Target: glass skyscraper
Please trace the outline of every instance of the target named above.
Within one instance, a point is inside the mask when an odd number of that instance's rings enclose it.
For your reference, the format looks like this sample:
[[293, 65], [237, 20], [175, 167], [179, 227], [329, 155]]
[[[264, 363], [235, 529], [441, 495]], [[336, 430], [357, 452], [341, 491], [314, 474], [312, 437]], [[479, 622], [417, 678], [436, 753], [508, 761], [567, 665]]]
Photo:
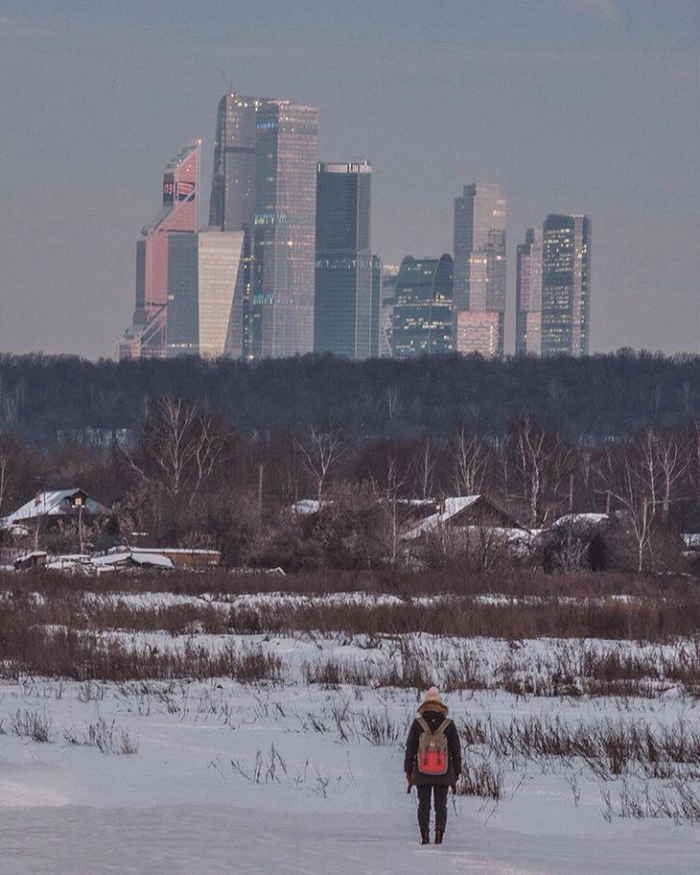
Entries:
[[137, 240], [135, 309], [132, 326], [124, 333], [119, 343], [119, 358], [161, 358], [166, 356], [167, 330], [168, 273], [169, 242], [184, 235], [194, 237], [197, 227], [197, 206], [199, 182], [200, 141], [197, 140], [183, 149], [164, 169], [162, 188], [162, 207], [154, 220], [143, 228]]
[[314, 329], [315, 233], [317, 157], [317, 112], [315, 108], [281, 100], [269, 100], [258, 106], [256, 125], [256, 204], [254, 232], [254, 266], [251, 339], [254, 358], [293, 356], [313, 351]]
[[350, 163], [319, 163], [317, 179], [314, 350], [321, 353], [328, 352], [353, 359], [364, 359], [378, 355], [379, 289], [379, 265], [375, 266], [370, 243], [372, 166], [367, 160]]
[[240, 96], [231, 92], [222, 97], [218, 104], [209, 217], [209, 226], [228, 232], [244, 231], [243, 252], [233, 305], [227, 353], [235, 357], [251, 358], [252, 354], [250, 324], [253, 275], [253, 234], [256, 206], [256, 130], [257, 110], [265, 102], [263, 98]]
[[244, 231], [243, 252], [232, 312], [228, 349], [231, 355], [252, 358], [284, 356], [313, 351], [313, 339], [317, 136], [317, 109], [288, 101], [239, 96], [231, 92], [223, 96], [218, 106], [210, 210], [210, 225], [225, 231]]
[[425, 354], [446, 353], [452, 349], [453, 324], [452, 315], [454, 261], [447, 253], [438, 258], [417, 259], [408, 256], [403, 260], [397, 277], [393, 308], [391, 339], [393, 356], [397, 358], [414, 358]]
[[591, 235], [591, 219], [582, 215], [557, 215], [549, 214], [544, 222], [542, 237], [542, 356], [562, 354], [576, 356], [587, 355], [589, 351], [590, 321]]
[[540, 227], [527, 229], [525, 242], [517, 246], [516, 277], [516, 354], [541, 355], [542, 348], [542, 229]]
[[167, 356], [194, 355], [205, 357], [219, 357], [227, 352], [227, 344], [236, 279], [238, 275], [244, 236], [243, 232], [223, 232], [212, 227], [196, 234], [173, 239], [169, 248], [168, 340], [167, 345]]
[[463, 195], [454, 200], [454, 307], [455, 343], [457, 351], [462, 353], [479, 352], [486, 355], [502, 355], [504, 350], [504, 326], [506, 303], [506, 199], [501, 197], [499, 186], [495, 184], [474, 183], [463, 188]]

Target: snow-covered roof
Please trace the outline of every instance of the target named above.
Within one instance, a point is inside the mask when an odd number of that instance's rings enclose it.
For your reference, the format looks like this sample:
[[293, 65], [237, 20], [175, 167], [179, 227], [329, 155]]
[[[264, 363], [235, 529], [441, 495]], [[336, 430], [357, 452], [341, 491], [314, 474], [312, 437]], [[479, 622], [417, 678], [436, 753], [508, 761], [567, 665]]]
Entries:
[[609, 515], [602, 513], [569, 513], [557, 519], [553, 524], [555, 527], [562, 526], [570, 526], [574, 525], [587, 526], [594, 526], [609, 521]]
[[402, 536], [403, 540], [412, 540], [417, 538], [427, 532], [435, 530], [466, 508], [474, 504], [482, 497], [481, 494], [467, 496], [446, 498], [443, 503], [442, 509], [434, 514], [427, 516]]
[[321, 503], [315, 499], [303, 499], [292, 505], [292, 510], [301, 515], [310, 515], [318, 512]]
[[128, 551], [108, 554], [104, 556], [97, 556], [92, 558], [92, 564], [99, 569], [107, 566], [116, 566], [131, 563], [145, 567], [149, 566], [165, 568], [172, 568], [174, 567], [171, 559], [157, 552], [140, 552], [129, 550]]
[[[83, 490], [75, 488], [66, 490], [54, 490], [41, 493], [14, 512], [1, 520], [2, 528], [7, 528], [20, 521], [34, 519], [45, 516], [63, 516], [73, 513], [74, 509], [68, 500], [77, 494], [85, 494]], [[84, 509], [91, 514], [109, 514], [108, 508], [86, 495]]]
[[47, 557], [47, 553], [44, 551], [40, 551], [32, 551], [22, 555], [18, 556], [15, 560], [16, 563], [19, 563], [27, 561], [33, 558], [38, 558]]
[[122, 545], [117, 547], [111, 548], [107, 551], [109, 555], [121, 553], [150, 554], [158, 554], [207, 555], [218, 556], [220, 551], [208, 549], [193, 549], [177, 547], [172, 548], [168, 547], [131, 547]]

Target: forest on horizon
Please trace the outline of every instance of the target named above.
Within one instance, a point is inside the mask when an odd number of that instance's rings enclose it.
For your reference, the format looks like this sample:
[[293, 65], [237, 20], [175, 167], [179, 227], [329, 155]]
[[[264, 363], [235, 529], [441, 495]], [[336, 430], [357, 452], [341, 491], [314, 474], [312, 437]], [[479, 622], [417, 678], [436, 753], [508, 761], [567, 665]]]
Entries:
[[625, 350], [582, 358], [509, 357], [503, 360], [486, 360], [479, 356], [435, 356], [409, 361], [379, 359], [357, 362], [317, 355], [250, 363], [226, 359], [209, 361], [193, 358], [124, 362], [44, 355], [0, 356], [0, 432], [12, 433], [47, 449], [67, 440], [107, 447], [136, 441], [153, 400], [165, 397], [182, 398], [220, 416], [243, 437], [263, 439], [280, 432], [302, 433], [312, 426], [338, 429], [352, 444], [383, 440], [411, 440], [426, 436], [447, 440], [463, 429], [487, 438], [501, 438], [515, 420], [526, 415], [545, 429], [569, 440], [592, 444], [633, 434], [644, 427], [673, 428], [700, 418], [700, 356], [667, 356]]

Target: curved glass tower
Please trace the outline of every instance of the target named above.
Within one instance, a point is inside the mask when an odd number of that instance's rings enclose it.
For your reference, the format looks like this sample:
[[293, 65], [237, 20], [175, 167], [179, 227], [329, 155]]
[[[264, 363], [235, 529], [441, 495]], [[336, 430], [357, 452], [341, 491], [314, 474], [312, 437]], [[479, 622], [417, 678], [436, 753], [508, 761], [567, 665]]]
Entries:
[[169, 242], [175, 236], [192, 235], [193, 240], [197, 229], [197, 206], [201, 141], [197, 140], [185, 147], [164, 169], [162, 189], [162, 208], [151, 223], [143, 227], [137, 241], [135, 310], [132, 325], [122, 336], [119, 345], [119, 358], [162, 358], [166, 356], [168, 284], [168, 256]]
[[450, 255], [444, 254], [438, 258], [415, 259], [411, 255], [404, 258], [397, 277], [392, 320], [392, 355], [397, 358], [414, 358], [426, 354], [446, 353], [452, 350], [453, 321], [452, 316], [453, 278], [454, 261]]

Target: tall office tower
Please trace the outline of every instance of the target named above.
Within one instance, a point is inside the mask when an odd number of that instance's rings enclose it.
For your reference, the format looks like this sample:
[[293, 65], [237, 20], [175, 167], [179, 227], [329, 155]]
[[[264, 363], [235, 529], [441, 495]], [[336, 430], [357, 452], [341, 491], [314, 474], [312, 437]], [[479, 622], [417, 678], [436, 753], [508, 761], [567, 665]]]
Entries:
[[416, 259], [410, 256], [403, 259], [397, 278], [392, 321], [392, 355], [397, 358], [415, 358], [425, 354], [446, 353], [452, 349], [453, 322], [452, 317], [454, 259], [445, 254], [438, 258]]
[[181, 236], [193, 236], [197, 230], [197, 205], [199, 181], [199, 158], [201, 141], [197, 140], [186, 147], [164, 168], [162, 190], [162, 208], [153, 221], [143, 228], [137, 240], [136, 275], [136, 301], [133, 323], [119, 341], [119, 359], [136, 358], [161, 358], [166, 356], [168, 273], [168, 255], [169, 241]]
[[542, 356], [562, 354], [576, 356], [587, 355], [589, 351], [590, 319], [591, 239], [591, 219], [582, 215], [550, 215], [544, 221], [542, 241]]
[[390, 264], [382, 265], [379, 349], [379, 356], [383, 358], [392, 357], [392, 330], [394, 306], [399, 266]]
[[454, 210], [454, 303], [455, 347], [460, 353], [479, 352], [485, 355], [502, 355], [504, 350], [504, 324], [506, 304], [506, 199], [500, 196], [499, 185], [477, 183], [463, 187], [463, 196], [455, 199]]
[[380, 353], [380, 342], [382, 327], [382, 264], [381, 259], [377, 256], [373, 254], [371, 266], [371, 311], [370, 348], [370, 357], [375, 358], [379, 357]]
[[252, 353], [250, 338], [250, 313], [253, 277], [253, 233], [256, 205], [256, 121], [258, 108], [265, 102], [262, 98], [246, 97], [230, 92], [223, 96], [218, 104], [209, 218], [209, 225], [228, 232], [244, 231], [243, 255], [233, 305], [228, 353], [235, 357], [249, 358]]
[[314, 338], [315, 228], [317, 158], [317, 112], [315, 108], [281, 100], [268, 100], [258, 106], [256, 116], [256, 204], [253, 257], [254, 263], [252, 317], [252, 353], [255, 358], [292, 356], [312, 351]]
[[349, 163], [319, 163], [317, 176], [314, 350], [320, 353], [329, 352], [352, 359], [365, 359], [372, 356], [378, 320], [378, 302], [373, 295], [373, 262], [370, 239], [371, 190], [372, 170], [370, 162], [364, 161]]
[[527, 229], [525, 242], [517, 246], [516, 281], [516, 353], [541, 355], [542, 303], [542, 228]]
[[190, 355], [205, 357], [216, 357], [225, 355], [235, 289], [244, 241], [244, 232], [225, 232], [210, 228], [193, 235], [184, 235], [171, 239], [168, 256], [168, 324], [167, 357]]

